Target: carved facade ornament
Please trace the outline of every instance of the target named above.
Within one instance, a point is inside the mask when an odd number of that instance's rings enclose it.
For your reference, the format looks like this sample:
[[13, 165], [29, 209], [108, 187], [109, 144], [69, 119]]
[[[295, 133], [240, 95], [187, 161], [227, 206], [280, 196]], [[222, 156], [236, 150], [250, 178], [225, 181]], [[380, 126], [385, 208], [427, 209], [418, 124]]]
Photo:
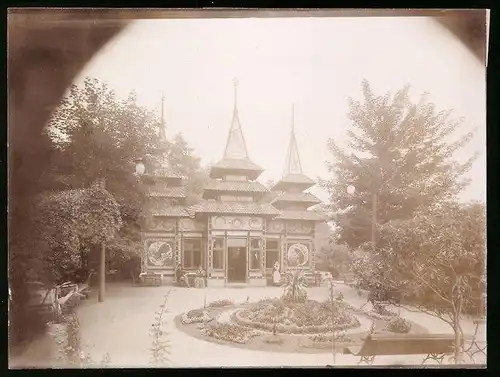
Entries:
[[281, 221], [271, 221], [268, 226], [269, 232], [274, 233], [282, 233], [284, 230], [284, 223]]
[[173, 231], [175, 230], [176, 226], [176, 220], [174, 219], [153, 216], [148, 218], [147, 227], [151, 230]]
[[288, 267], [302, 267], [307, 265], [309, 258], [309, 250], [308, 245], [301, 243], [296, 243], [289, 246], [287, 251], [286, 258], [287, 258], [286, 262]]
[[205, 228], [204, 223], [200, 222], [190, 219], [182, 219], [180, 223], [182, 231], [203, 231]]
[[307, 234], [311, 232], [313, 228], [312, 229], [312, 224], [305, 222], [292, 222], [287, 224], [287, 230], [289, 233], [293, 233], [297, 234], [298, 233], [303, 234]]
[[220, 216], [212, 218], [212, 228], [217, 229], [235, 230], [262, 229], [263, 227], [263, 219], [258, 217], [249, 217], [243, 216], [239, 217], [231, 216]]
[[148, 245], [147, 252], [147, 260], [149, 265], [156, 267], [168, 267], [173, 266], [174, 262], [174, 249], [175, 247], [173, 241], [153, 241]]

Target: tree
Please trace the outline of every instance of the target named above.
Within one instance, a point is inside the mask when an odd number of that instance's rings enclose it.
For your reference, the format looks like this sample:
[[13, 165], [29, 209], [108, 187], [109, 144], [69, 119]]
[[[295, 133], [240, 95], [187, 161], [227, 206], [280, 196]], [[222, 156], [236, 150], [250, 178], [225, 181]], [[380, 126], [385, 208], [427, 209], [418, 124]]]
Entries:
[[118, 204], [109, 193], [97, 186], [87, 189], [69, 190], [48, 194], [42, 194], [37, 205], [37, 210], [33, 215], [37, 228], [39, 238], [45, 240], [46, 248], [43, 255], [49, 274], [44, 281], [58, 281], [72, 265], [80, 264], [80, 251], [82, 247], [112, 240], [122, 225]]
[[381, 230], [381, 237], [384, 247], [380, 254], [391, 263], [383, 262], [384, 266], [391, 265], [390, 280], [384, 285], [396, 287], [404, 293], [407, 299], [417, 310], [433, 315], [451, 326], [455, 335], [455, 359], [457, 363], [461, 361], [463, 332], [460, 322], [465, 311], [475, 307], [476, 312], [483, 312], [486, 273], [485, 266], [485, 208], [483, 203], [473, 203], [465, 204], [449, 202], [436, 206], [430, 210], [419, 212], [413, 219], [402, 221], [398, 220], [387, 223]]
[[[463, 120], [452, 120], [452, 111], [437, 111], [435, 105], [427, 101], [427, 94], [423, 94], [418, 103], [411, 103], [409, 96], [409, 85], [394, 94], [375, 95], [365, 79], [362, 83], [363, 101], [350, 100], [348, 117], [353, 127], [347, 132], [349, 149], [343, 149], [331, 139], [328, 140], [328, 147], [334, 159], [327, 164], [332, 177], [319, 183], [329, 192], [331, 208], [337, 213], [337, 219], [340, 230], [340, 242], [345, 242], [351, 247], [355, 248], [371, 239], [373, 194], [377, 193], [376, 218], [379, 225], [391, 220], [410, 219], [418, 211], [428, 208], [445, 200], [453, 200], [471, 180], [463, 178], [463, 174], [470, 169], [477, 155], [464, 162], [453, 161], [454, 153], [466, 145], [473, 138], [473, 131], [452, 140], [454, 133]], [[351, 195], [346, 191], [349, 184], [357, 188], [355, 193]]]
[[77, 189], [89, 186], [98, 179], [105, 178], [107, 191], [111, 193], [118, 203], [124, 225], [116, 237], [107, 243], [108, 257], [115, 259], [116, 264], [121, 264], [129, 258], [139, 255], [142, 249], [140, 238], [140, 226], [145, 200], [144, 190], [134, 173], [136, 159], [145, 159], [147, 165], [153, 168], [157, 167], [161, 161], [167, 161], [170, 167], [180, 174], [186, 175], [191, 179], [191, 174], [199, 169], [199, 159], [193, 153], [181, 135], [177, 135], [172, 142], [164, 141], [159, 136], [163, 124], [154, 112], [138, 105], [136, 96], [133, 92], [124, 100], [117, 98], [114, 92], [105, 84], [96, 79], [86, 78], [82, 87], [73, 85], [54, 113], [49, 125], [49, 133], [54, 144], [57, 155], [52, 164], [53, 171], [66, 182], [68, 188]]

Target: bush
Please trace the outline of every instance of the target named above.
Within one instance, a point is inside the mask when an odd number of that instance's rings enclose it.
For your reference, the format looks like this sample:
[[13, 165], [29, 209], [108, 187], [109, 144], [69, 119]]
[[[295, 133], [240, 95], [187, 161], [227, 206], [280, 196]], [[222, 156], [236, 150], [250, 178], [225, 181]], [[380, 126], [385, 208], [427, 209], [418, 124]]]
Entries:
[[201, 323], [208, 322], [213, 320], [213, 317], [209, 315], [207, 311], [199, 309], [194, 309], [182, 315], [181, 320], [182, 324]]
[[216, 300], [208, 304], [208, 307], [215, 308], [229, 306], [234, 305], [234, 303], [232, 300], [228, 299], [223, 299], [219, 300]]
[[391, 316], [396, 317], [397, 315], [397, 314], [389, 310], [383, 306], [379, 304], [375, 304], [373, 307], [373, 312], [374, 312], [382, 316], [391, 317]]
[[408, 333], [411, 329], [411, 323], [405, 319], [401, 317], [399, 317], [392, 319], [387, 325], [386, 330], [396, 333]]

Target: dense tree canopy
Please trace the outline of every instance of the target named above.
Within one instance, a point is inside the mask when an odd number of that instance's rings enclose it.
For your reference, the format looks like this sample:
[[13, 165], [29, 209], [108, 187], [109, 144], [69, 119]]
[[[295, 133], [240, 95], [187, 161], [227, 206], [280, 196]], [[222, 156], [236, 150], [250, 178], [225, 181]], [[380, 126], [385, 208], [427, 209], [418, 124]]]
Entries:
[[[391, 220], [412, 218], [417, 211], [432, 207], [441, 202], [455, 199], [470, 181], [462, 176], [471, 166], [476, 156], [460, 163], [453, 159], [455, 152], [466, 145], [473, 137], [472, 131], [453, 140], [454, 134], [462, 120], [452, 120], [452, 111], [438, 111], [424, 93], [418, 103], [412, 103], [409, 97], [409, 86], [405, 87], [394, 94], [377, 95], [373, 93], [368, 82], [363, 80], [362, 87], [363, 101], [348, 100], [350, 109], [348, 117], [353, 127], [347, 132], [349, 149], [343, 149], [330, 138], [328, 146], [334, 160], [327, 164], [332, 177], [320, 183], [329, 192], [332, 211], [337, 212], [337, 225], [341, 227], [340, 240], [347, 243], [352, 247], [356, 247], [371, 239], [370, 235], [373, 193], [378, 193], [377, 210], [377, 223], [382, 224]], [[346, 188], [352, 184], [356, 189], [355, 194], [349, 194]]]
[[165, 128], [156, 113], [137, 104], [136, 95], [132, 93], [124, 100], [117, 97], [114, 92], [105, 84], [96, 79], [87, 78], [82, 86], [72, 86], [68, 93], [54, 113], [49, 125], [49, 132], [57, 152], [52, 166], [55, 174], [70, 188], [75, 189], [87, 187], [97, 180], [104, 178], [106, 188], [118, 202], [121, 217], [124, 225], [118, 234], [107, 244], [109, 251], [108, 256], [123, 260], [140, 252], [140, 222], [145, 199], [143, 187], [135, 174], [135, 162], [139, 159], [145, 160], [148, 169], [156, 169], [162, 161], [166, 161], [173, 170], [187, 177], [193, 192], [199, 191], [197, 179], [192, 176], [200, 169], [200, 162], [181, 135], [176, 135], [171, 142], [160, 137]]

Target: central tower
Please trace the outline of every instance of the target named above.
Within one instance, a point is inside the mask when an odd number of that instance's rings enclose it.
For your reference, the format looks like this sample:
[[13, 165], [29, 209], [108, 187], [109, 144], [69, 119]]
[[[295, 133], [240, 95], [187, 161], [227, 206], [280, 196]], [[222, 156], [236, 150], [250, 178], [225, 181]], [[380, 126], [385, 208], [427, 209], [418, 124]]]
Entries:
[[269, 192], [266, 187], [255, 181], [263, 171], [261, 167], [250, 160], [238, 112], [237, 93], [238, 81], [234, 80], [234, 105], [231, 123], [222, 159], [212, 166], [210, 170], [210, 179], [204, 188], [203, 201], [191, 208], [197, 218], [207, 222], [208, 258], [208, 285], [217, 286], [224, 286], [228, 284], [234, 284], [265, 285], [265, 227], [267, 218], [276, 216], [281, 213], [269, 203], [261, 203], [261, 199]]

